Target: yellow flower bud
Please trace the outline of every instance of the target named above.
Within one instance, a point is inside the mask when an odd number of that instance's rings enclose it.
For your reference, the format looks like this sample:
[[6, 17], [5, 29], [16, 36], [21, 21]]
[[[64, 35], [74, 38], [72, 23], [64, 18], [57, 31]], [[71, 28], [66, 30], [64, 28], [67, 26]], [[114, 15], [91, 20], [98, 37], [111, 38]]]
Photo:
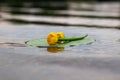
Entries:
[[58, 37], [56, 33], [54, 32], [50, 32], [50, 34], [48, 34], [47, 41], [49, 45], [53, 45], [57, 43], [58, 41]]
[[64, 38], [64, 33], [62, 32], [57, 32], [58, 39], [59, 38]]

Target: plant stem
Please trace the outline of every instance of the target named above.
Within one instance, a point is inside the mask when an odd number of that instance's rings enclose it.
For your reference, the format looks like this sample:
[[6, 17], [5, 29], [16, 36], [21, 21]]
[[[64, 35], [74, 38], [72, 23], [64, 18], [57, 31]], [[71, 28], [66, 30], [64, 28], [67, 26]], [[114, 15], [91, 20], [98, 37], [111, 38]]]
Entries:
[[83, 39], [89, 35], [87, 34], [79, 37], [71, 38], [59, 38], [58, 41], [72, 41], [79, 40]]

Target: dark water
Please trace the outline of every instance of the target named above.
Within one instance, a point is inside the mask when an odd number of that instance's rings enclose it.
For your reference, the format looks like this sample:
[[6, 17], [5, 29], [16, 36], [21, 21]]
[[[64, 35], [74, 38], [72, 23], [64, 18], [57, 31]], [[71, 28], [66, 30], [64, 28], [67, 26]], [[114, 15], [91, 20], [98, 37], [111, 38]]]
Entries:
[[[109, 2], [111, 3], [105, 2], [79, 3], [69, 3], [63, 3], [49, 3], [49, 9], [46, 4], [40, 5], [39, 4], [35, 5], [31, 3], [26, 3], [18, 5], [1, 4], [0, 11], [0, 80], [81, 80], [79, 79], [86, 80], [120, 80], [120, 29], [120, 2]], [[71, 47], [67, 47], [60, 49], [57, 51], [54, 49], [41, 48], [26, 46], [24, 43], [25, 41], [38, 38], [45, 38], [47, 34], [52, 31], [56, 32], [59, 31], [63, 31], [66, 36], [75, 36], [81, 34], [85, 34], [87, 33], [89, 37], [96, 39], [96, 42], [91, 44]]]

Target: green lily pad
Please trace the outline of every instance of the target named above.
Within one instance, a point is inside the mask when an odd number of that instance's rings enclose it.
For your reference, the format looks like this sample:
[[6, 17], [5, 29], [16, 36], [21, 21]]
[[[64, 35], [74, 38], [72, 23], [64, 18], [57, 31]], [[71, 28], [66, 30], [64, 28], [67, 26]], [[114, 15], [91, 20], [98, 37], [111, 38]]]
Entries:
[[93, 42], [95, 42], [95, 40], [91, 38], [86, 37], [84, 38], [79, 40], [71, 41], [67, 41], [63, 43], [58, 43], [54, 45], [50, 45], [48, 44], [46, 39], [36, 39], [25, 42], [28, 46], [41, 47], [63, 47], [70, 46], [83, 45], [89, 44]]

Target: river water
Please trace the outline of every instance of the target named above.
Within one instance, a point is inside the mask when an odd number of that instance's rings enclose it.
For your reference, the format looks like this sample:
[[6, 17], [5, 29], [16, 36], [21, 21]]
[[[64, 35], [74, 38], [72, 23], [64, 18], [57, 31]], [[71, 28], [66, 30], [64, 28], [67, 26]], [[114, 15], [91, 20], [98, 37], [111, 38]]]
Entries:
[[[67, 8], [63, 9], [46, 9], [35, 7], [29, 7], [33, 4], [29, 3], [25, 3], [23, 7], [8, 6], [7, 4], [1, 4], [0, 15], [1, 19], [0, 20], [0, 80], [56, 80], [81, 80], [79, 79], [86, 80], [120, 80], [120, 29], [120, 3], [116, 2], [110, 2], [112, 3], [104, 2], [99, 3], [95, 2], [93, 3], [67, 3]], [[25, 45], [24, 42], [30, 40], [38, 38], [45, 38], [47, 34], [52, 31], [56, 32], [60, 31], [64, 32], [66, 36], [75, 36], [88, 33], [88, 37], [94, 38], [97, 41], [91, 44], [71, 47], [66, 47], [63, 49], [58, 51], [54, 51], [54, 49], [50, 50], [46, 48], [42, 48], [32, 47]]]

